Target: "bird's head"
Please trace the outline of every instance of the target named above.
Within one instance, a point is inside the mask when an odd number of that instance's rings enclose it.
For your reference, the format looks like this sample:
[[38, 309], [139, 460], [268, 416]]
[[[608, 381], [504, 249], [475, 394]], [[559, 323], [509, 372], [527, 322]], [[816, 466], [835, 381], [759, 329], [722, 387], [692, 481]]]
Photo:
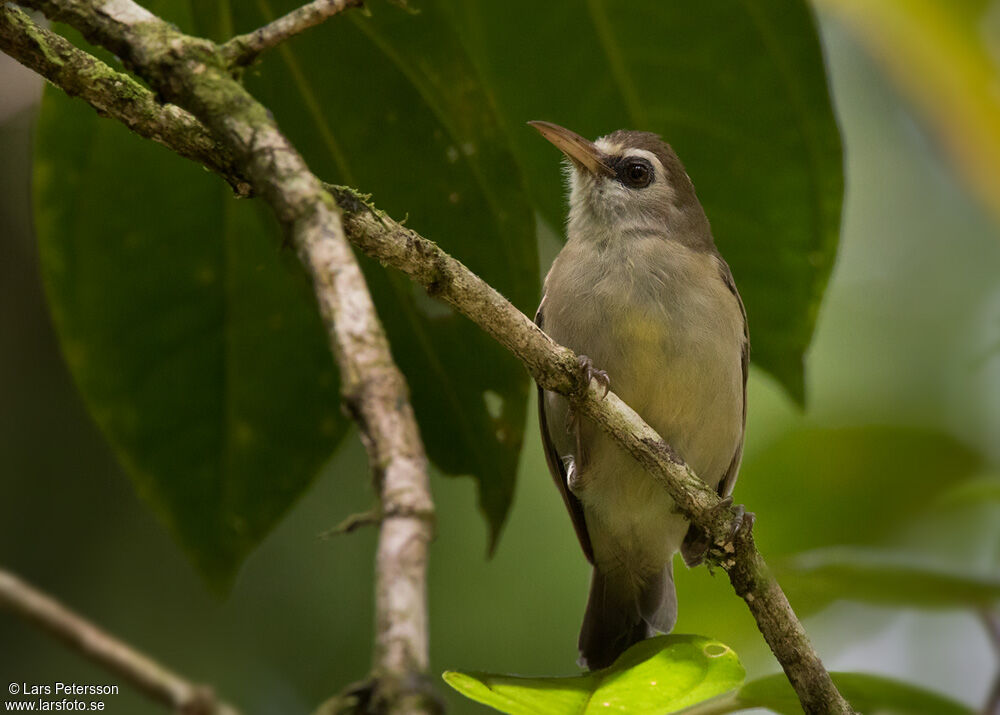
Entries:
[[694, 248], [706, 250], [713, 246], [708, 223], [689, 176], [672, 148], [657, 135], [647, 132], [619, 130], [592, 142], [563, 127], [545, 121], [531, 121], [531, 125], [546, 139], [562, 151], [566, 158], [570, 193], [569, 232], [617, 240], [654, 234], [677, 240]]

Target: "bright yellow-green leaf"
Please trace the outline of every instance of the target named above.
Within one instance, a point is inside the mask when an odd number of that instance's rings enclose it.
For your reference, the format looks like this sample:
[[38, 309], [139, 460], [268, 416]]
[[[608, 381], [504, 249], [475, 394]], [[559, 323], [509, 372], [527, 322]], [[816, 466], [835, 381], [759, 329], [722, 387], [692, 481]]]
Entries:
[[646, 640], [632, 647], [611, 666], [605, 669], [571, 677], [531, 677], [450, 671], [443, 676], [448, 684], [471, 699], [512, 715], [559, 715], [601, 713], [629, 713], [633, 715], [662, 715], [675, 712], [738, 688], [744, 680], [745, 672], [735, 652], [723, 644], [705, 637], [688, 635], [669, 635]]

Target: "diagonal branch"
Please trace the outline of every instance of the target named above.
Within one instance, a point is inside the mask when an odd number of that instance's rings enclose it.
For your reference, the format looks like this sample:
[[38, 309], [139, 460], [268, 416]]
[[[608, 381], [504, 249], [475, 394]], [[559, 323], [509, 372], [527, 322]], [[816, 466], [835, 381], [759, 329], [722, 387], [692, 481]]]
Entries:
[[363, 0], [316, 0], [300, 7], [250, 33], [235, 36], [220, 47], [223, 58], [230, 67], [235, 68], [249, 66], [264, 52], [273, 48], [290, 38], [304, 31], [349, 8], [363, 6]]
[[180, 713], [191, 715], [238, 715], [238, 711], [230, 705], [217, 699], [209, 687], [192, 683], [94, 625], [53, 599], [7, 571], [0, 569], [0, 606], [31, 622], [113, 673], [121, 677], [153, 699]]
[[[567, 396], [579, 412], [591, 418], [643, 464], [673, 498], [679, 511], [711, 535], [735, 591], [744, 599], [808, 713], [849, 713], [854, 712], [837, 690], [786, 599], [755, 546], [750, 530], [730, 534], [735, 511], [721, 506], [718, 495], [697, 477], [661, 437], [618, 397], [586, 383], [573, 352], [555, 343], [493, 288], [431, 242], [371, 207], [362, 196], [349, 189], [329, 187], [341, 209], [347, 237], [368, 255], [403, 272], [477, 323], [521, 360], [541, 387]], [[225, 65], [208, 43], [184, 37], [129, 0], [27, 0], [23, 3], [43, 10], [53, 18], [69, 21], [94, 41], [116, 52], [168, 98], [191, 110], [219, 137], [223, 151], [234, 150], [254, 189], [271, 202], [282, 221], [293, 228], [311, 216], [308, 205], [312, 200], [314, 212], [336, 215], [331, 238], [341, 237], [340, 218], [287, 142], [270, 143], [281, 135], [258, 115], [243, 117], [247, 103], [256, 113], [263, 109], [245, 94], [232, 105], [218, 99], [229, 95]], [[295, 168], [293, 173], [309, 191], [294, 207], [285, 205], [280, 188], [273, 185], [269, 166], [283, 167], [291, 155]], [[268, 141], [260, 145], [259, 127], [265, 127]], [[226, 90], [219, 94], [198, 91], [204, 87]], [[301, 254], [309, 242], [295, 238]], [[173, 56], [188, 65], [165, 61]], [[315, 263], [308, 255], [304, 259], [310, 267]]]

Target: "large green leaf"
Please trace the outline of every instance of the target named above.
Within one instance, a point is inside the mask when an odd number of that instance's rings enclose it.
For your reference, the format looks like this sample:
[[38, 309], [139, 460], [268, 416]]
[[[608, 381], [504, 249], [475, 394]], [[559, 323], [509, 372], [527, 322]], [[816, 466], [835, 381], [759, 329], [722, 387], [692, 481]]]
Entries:
[[553, 227], [561, 225], [565, 210], [557, 153], [523, 125], [534, 118], [555, 121], [590, 137], [623, 127], [656, 131], [672, 144], [687, 167], [710, 218], [717, 243], [731, 265], [749, 314], [753, 361], [776, 376], [796, 399], [803, 400], [803, 354], [810, 342], [818, 305], [835, 257], [842, 195], [841, 145], [827, 90], [824, 66], [813, 18], [804, 0], [708, 0], [704, 2], [625, 2], [556, 0], [552, 2], [437, 0], [449, 7], [506, 120], [532, 198]]
[[447, 683], [467, 697], [511, 715], [586, 715], [592, 713], [622, 712], [637, 715], [662, 715], [675, 712], [735, 689], [743, 683], [745, 672], [734, 651], [721, 643], [700, 636], [670, 635], [647, 640], [632, 647], [608, 668], [572, 677], [530, 677], [449, 671], [443, 675]]
[[[372, 191], [380, 208], [397, 217], [408, 217], [408, 225], [430, 237], [526, 311], [534, 311], [539, 286], [534, 220], [514, 160], [488, 97], [449, 22], [431, 6], [414, 15], [386, 5], [376, 5], [370, 18], [357, 13], [329, 22], [283, 46], [248, 78], [248, 86], [273, 112], [281, 125], [322, 178]], [[407, 376], [423, 437], [433, 462], [446, 473], [476, 475], [482, 507], [490, 526], [494, 544], [511, 502], [529, 387], [523, 367], [476, 326], [426, 295], [407, 278], [366, 259], [366, 276], [392, 343], [394, 356]], [[258, 0], [232, 4], [237, 30], [250, 29], [300, 4], [297, 0]]]
[[[889, 678], [861, 673], [831, 673], [832, 677], [841, 694], [863, 715], [972, 715], [972, 709], [951, 699], [920, 687]], [[776, 674], [747, 683], [734, 698], [730, 709], [717, 708], [710, 711], [717, 715], [728, 712], [736, 712], [749, 708], [764, 707], [783, 715], [801, 715], [802, 708], [786, 677], [782, 674]]]
[[[309, 287], [291, 252], [280, 250], [280, 236], [263, 203], [233, 200], [222, 182], [51, 90], [44, 100], [36, 151], [36, 214], [45, 281], [60, 340], [83, 397], [143, 495], [210, 579], [224, 585], [243, 558], [303, 491], [344, 434], [346, 423], [338, 410], [337, 377]], [[538, 284], [533, 221], [512, 160], [464, 54], [447, 26], [430, 11], [415, 17], [390, 7], [368, 20], [339, 18], [269, 57], [250, 81], [323, 179], [353, 183], [378, 193], [379, 204], [434, 238], [527, 310], [535, 302]], [[395, 355], [406, 372], [430, 455], [444, 471], [476, 474], [495, 539], [510, 502], [527, 398], [527, 377], [517, 363], [478, 330], [375, 264], [366, 266], [381, 317], [388, 327]], [[295, 4], [238, 3], [219, 1], [159, 0], [148, 7], [183, 28], [218, 38], [255, 26]], [[402, 49], [424, 56], [423, 65], [400, 56]]]
[[[234, 200], [225, 184], [156, 144], [137, 138], [116, 123], [99, 118], [87, 106], [49, 88], [39, 117], [35, 155], [36, 219], [46, 291], [65, 357], [93, 416], [111, 442], [141, 495], [152, 505], [197, 565], [218, 586], [225, 586], [239, 562], [295, 500], [344, 434], [346, 424], [338, 409], [338, 380], [308, 286], [291, 253], [281, 251], [262, 204]], [[173, 20], [188, 20], [172, 2]]]
[[777, 570], [778, 579], [797, 607], [807, 610], [823, 606], [834, 600], [843, 599], [895, 606], [907, 606], [919, 608], [955, 608], [988, 609], [1000, 604], [1000, 576], [972, 573], [939, 563], [918, 554], [896, 552], [885, 549], [836, 547], [799, 554], [783, 563]]

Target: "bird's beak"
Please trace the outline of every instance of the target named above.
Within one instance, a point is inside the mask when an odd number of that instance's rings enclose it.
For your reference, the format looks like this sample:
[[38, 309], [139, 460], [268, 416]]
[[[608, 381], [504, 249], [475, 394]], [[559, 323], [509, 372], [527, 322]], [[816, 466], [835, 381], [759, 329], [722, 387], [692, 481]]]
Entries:
[[589, 172], [594, 175], [614, 176], [616, 172], [607, 164], [603, 154], [594, 143], [567, 129], [553, 123], [542, 121], [529, 121], [528, 124], [536, 129], [541, 135], [564, 153], [576, 166]]

